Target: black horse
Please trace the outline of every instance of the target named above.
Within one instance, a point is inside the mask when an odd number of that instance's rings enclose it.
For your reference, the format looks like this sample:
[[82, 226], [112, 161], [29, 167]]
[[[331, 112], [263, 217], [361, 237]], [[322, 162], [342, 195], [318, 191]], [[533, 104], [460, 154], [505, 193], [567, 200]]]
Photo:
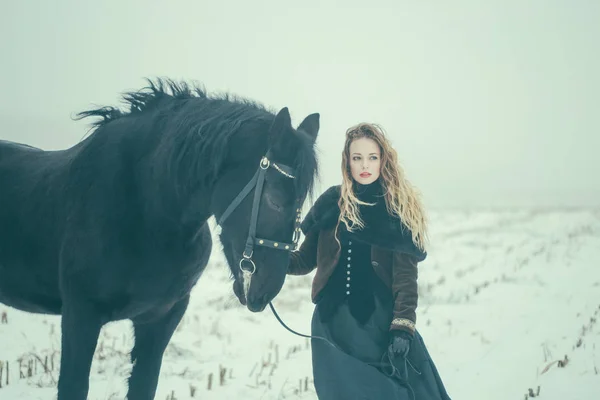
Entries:
[[311, 114], [294, 130], [287, 107], [275, 114], [257, 103], [227, 95], [209, 96], [199, 87], [160, 79], [139, 91], [125, 94], [128, 112], [109, 107], [82, 112], [76, 118], [101, 117], [91, 134], [69, 150], [49, 151], [0, 140], [0, 302], [31, 313], [61, 314], [62, 345], [58, 400], [86, 399], [88, 393], [90, 368], [101, 327], [109, 321], [131, 319], [136, 341], [131, 353], [133, 368], [129, 379], [128, 400], [154, 398], [164, 350], [188, 305], [191, 290], [207, 264], [213, 246], [207, 220], [214, 215], [221, 227], [220, 240], [232, 273], [234, 293], [249, 310], [259, 313], [278, 294], [285, 280], [290, 251], [297, 245], [300, 205], [311, 192], [318, 171], [314, 145], [319, 128], [319, 114]]

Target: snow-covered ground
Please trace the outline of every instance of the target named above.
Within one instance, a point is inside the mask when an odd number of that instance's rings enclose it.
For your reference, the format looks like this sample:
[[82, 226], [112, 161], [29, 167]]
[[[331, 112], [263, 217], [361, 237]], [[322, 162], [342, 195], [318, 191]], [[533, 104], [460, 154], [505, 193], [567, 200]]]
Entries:
[[[532, 390], [542, 400], [600, 399], [600, 295], [600, 211], [580, 210], [576, 211], [464, 212], [444, 212], [431, 215], [432, 242], [427, 260], [420, 265], [420, 304], [418, 310], [418, 326], [453, 400], [521, 400]], [[241, 307], [233, 296], [226, 266], [217, 246], [210, 264], [193, 293], [191, 305], [165, 353], [156, 399], [316, 399], [311, 377], [311, 356], [307, 339], [293, 335], [281, 327], [268, 308], [262, 313], [254, 314]], [[6, 386], [6, 369], [1, 377], [0, 400], [54, 398], [60, 347], [60, 318], [28, 314], [0, 305], [0, 314], [5, 311], [8, 323], [0, 324], [0, 359], [9, 362], [10, 380]], [[103, 328], [92, 368], [90, 400], [123, 399], [130, 366], [127, 354], [133, 344], [130, 322], [116, 322]], [[313, 306], [309, 299], [312, 275], [288, 278], [280, 294], [273, 303], [284, 321], [295, 330], [308, 334]], [[50, 370], [54, 354], [54, 371], [45, 372], [41, 362], [46, 361]], [[32, 376], [28, 377], [28, 360], [32, 360]], [[18, 359], [23, 359], [21, 373], [26, 377], [20, 378]]]

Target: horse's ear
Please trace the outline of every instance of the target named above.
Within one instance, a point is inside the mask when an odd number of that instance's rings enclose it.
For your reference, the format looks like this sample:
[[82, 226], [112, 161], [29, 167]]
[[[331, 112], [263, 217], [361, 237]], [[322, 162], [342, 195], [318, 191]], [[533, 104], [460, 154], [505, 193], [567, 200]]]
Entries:
[[298, 125], [298, 130], [302, 130], [311, 136], [314, 142], [316, 139], [319, 131], [320, 125], [320, 113], [313, 113], [305, 118], [299, 126]]
[[272, 145], [278, 137], [282, 135], [282, 133], [291, 128], [291, 119], [289, 111], [286, 106], [279, 111], [274, 120], [270, 128], [269, 133], [269, 138]]

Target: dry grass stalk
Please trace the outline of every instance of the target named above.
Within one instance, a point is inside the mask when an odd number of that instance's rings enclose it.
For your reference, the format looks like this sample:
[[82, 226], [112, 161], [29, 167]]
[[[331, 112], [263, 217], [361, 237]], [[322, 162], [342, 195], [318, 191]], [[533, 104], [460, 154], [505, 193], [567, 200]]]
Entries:
[[223, 386], [225, 382], [226, 371], [227, 371], [225, 367], [219, 366], [219, 372], [220, 382], [220, 386]]
[[172, 391], [170, 395], [167, 396], [166, 400], [177, 400], [175, 396], [174, 391]]
[[558, 365], [559, 368], [563, 368], [568, 364], [569, 360], [567, 355], [566, 354], [563, 360], [559, 360], [557, 365]]

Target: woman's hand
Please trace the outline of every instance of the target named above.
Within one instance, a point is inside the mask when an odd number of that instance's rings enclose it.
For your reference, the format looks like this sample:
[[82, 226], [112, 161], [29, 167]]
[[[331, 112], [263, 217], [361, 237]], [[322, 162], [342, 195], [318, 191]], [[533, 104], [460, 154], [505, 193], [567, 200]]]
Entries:
[[388, 348], [388, 352], [390, 356], [395, 357], [399, 356], [406, 357], [410, 349], [410, 345], [412, 340], [412, 336], [408, 333], [404, 331], [400, 330], [392, 330], [391, 335], [390, 344]]

